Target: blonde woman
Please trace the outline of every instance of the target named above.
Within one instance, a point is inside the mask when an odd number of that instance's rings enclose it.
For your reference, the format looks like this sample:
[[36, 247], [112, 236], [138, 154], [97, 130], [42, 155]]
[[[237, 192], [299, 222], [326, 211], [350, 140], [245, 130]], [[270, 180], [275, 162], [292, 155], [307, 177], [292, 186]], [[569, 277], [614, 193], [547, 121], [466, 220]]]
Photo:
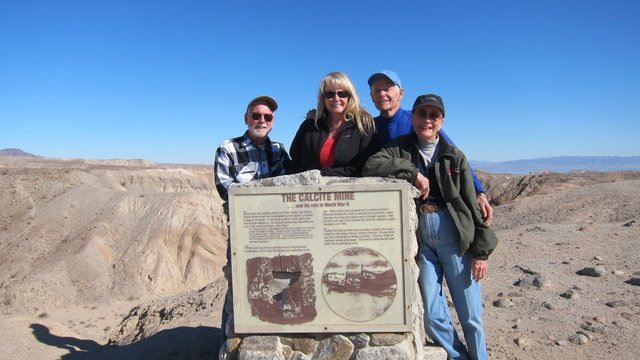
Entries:
[[293, 164], [292, 168], [295, 173], [319, 168], [323, 176], [337, 176], [354, 177], [361, 176], [361, 170], [366, 160], [376, 149], [377, 143], [374, 139], [375, 127], [372, 116], [365, 110], [361, 104], [355, 87], [347, 75], [341, 72], [331, 72], [321, 80], [318, 93], [318, 102], [315, 118], [306, 119], [302, 124], [297, 132], [290, 149]]

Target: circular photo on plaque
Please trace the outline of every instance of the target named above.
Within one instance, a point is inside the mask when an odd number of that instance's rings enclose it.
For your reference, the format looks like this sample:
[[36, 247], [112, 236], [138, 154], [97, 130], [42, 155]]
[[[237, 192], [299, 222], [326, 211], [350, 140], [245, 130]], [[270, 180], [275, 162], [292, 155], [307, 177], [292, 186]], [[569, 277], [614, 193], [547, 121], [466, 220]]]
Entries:
[[359, 322], [373, 320], [386, 312], [393, 302], [397, 291], [397, 279], [395, 271], [387, 259], [375, 250], [363, 247], [353, 247], [342, 251], [334, 256], [325, 267], [322, 277], [322, 293], [326, 302], [333, 312], [345, 319]]

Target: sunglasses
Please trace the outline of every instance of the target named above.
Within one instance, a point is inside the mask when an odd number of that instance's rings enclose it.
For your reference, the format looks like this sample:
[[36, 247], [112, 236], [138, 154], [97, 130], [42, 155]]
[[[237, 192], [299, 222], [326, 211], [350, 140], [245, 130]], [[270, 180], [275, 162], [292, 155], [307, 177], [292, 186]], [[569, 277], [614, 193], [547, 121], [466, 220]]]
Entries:
[[265, 122], [271, 122], [273, 119], [273, 114], [267, 114], [269, 113], [263, 114], [255, 112], [254, 112], [251, 114], [251, 118], [254, 120], [258, 120], [262, 117], [264, 117]]
[[440, 112], [436, 111], [430, 111], [430, 112], [426, 110], [421, 110], [417, 112], [417, 115], [421, 118], [430, 120], [434, 122], [442, 118], [442, 114]]
[[327, 99], [331, 99], [335, 97], [336, 95], [340, 98], [348, 98], [350, 95], [351, 94], [347, 91], [327, 91], [322, 95]]

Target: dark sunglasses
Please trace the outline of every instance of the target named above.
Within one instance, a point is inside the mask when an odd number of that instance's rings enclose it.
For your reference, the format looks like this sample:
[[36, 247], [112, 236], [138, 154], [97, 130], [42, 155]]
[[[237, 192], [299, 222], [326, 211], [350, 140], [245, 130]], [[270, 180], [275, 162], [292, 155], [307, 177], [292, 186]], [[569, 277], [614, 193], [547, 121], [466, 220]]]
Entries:
[[442, 118], [442, 114], [440, 112], [436, 111], [430, 111], [430, 112], [426, 110], [421, 110], [417, 112], [417, 114], [420, 118], [427, 119], [428, 119], [435, 122], [436, 121]]
[[262, 117], [264, 117], [265, 122], [271, 122], [273, 119], [273, 114], [267, 114], [269, 113], [263, 114], [255, 112], [254, 112], [251, 114], [251, 118], [254, 120], [258, 120]]
[[340, 98], [348, 98], [350, 95], [351, 94], [347, 91], [327, 91], [322, 95], [327, 99], [331, 99], [335, 97], [336, 95]]

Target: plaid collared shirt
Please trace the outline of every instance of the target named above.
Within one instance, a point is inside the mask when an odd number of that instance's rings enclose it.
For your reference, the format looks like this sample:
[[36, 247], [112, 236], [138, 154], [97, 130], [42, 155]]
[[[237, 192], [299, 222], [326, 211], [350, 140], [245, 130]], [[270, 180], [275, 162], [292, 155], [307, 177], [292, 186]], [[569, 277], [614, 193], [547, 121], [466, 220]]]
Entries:
[[215, 185], [218, 192], [223, 200], [227, 200], [227, 192], [232, 183], [244, 183], [252, 180], [272, 177], [281, 175], [285, 175], [290, 163], [290, 158], [283, 144], [278, 142], [272, 142], [269, 138], [262, 149], [255, 145], [249, 137], [247, 131], [243, 136], [227, 140], [222, 143], [217, 150], [214, 166]]

